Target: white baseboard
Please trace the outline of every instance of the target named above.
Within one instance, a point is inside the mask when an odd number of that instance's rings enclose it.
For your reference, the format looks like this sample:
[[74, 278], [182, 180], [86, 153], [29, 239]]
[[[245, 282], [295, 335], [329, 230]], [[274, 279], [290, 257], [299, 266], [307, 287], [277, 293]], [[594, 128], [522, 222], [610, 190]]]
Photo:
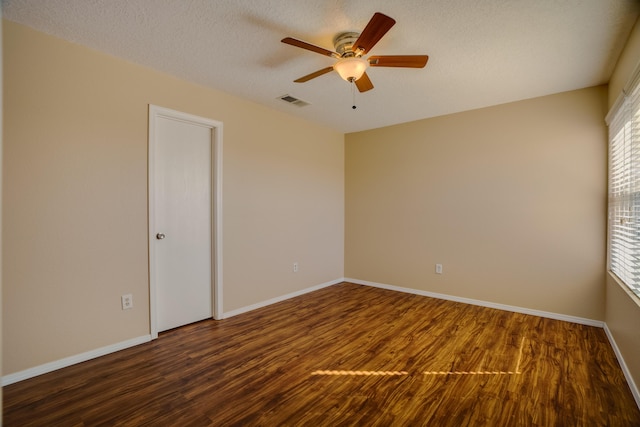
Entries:
[[621, 352], [616, 343], [612, 333], [605, 323], [604, 329], [610, 343], [616, 355], [618, 361], [624, 374], [633, 396], [639, 408], [640, 408], [640, 392], [626, 364]]
[[11, 374], [6, 375], [2, 377], [1, 385], [5, 386], [63, 368], [99, 357], [147, 342], [151, 341], [151, 335], [145, 335], [93, 350], [41, 365]]
[[378, 283], [349, 278], [345, 278], [344, 281], [353, 283], [407, 293], [430, 297], [445, 300], [497, 309], [548, 318], [596, 327], [604, 328], [604, 322], [590, 319], [526, 308], [502, 304], [454, 296], [426, 291], [409, 288], [400, 287], [392, 285]]
[[223, 313], [221, 318], [223, 319], [231, 317], [274, 304], [283, 301], [308, 293], [324, 288], [340, 283], [344, 282], [345, 278], [340, 278], [298, 291], [264, 301], [237, 309]]

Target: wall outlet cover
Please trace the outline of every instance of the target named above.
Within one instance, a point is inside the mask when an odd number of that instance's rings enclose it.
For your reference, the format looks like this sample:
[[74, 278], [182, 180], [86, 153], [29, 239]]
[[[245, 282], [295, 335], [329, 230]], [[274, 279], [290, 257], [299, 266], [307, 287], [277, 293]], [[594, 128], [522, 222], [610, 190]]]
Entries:
[[133, 301], [132, 294], [126, 294], [121, 296], [121, 302], [123, 311], [124, 310], [133, 308]]

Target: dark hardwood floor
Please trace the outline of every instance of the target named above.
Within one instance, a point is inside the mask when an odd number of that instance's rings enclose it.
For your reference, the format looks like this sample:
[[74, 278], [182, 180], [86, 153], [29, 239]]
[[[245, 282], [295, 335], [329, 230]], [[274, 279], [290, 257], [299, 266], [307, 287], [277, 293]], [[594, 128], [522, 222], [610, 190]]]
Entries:
[[640, 426], [640, 414], [603, 329], [345, 283], [221, 321], [204, 321], [164, 333], [155, 341], [4, 387], [4, 426], [211, 426]]

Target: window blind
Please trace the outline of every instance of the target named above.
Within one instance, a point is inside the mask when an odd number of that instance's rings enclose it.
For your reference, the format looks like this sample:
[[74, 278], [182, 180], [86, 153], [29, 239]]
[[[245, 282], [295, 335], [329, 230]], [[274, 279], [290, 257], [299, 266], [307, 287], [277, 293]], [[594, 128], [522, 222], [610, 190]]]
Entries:
[[609, 263], [609, 269], [633, 291], [636, 295], [640, 296], [640, 83], [640, 78], [636, 77], [625, 92], [625, 96], [608, 117], [609, 131]]

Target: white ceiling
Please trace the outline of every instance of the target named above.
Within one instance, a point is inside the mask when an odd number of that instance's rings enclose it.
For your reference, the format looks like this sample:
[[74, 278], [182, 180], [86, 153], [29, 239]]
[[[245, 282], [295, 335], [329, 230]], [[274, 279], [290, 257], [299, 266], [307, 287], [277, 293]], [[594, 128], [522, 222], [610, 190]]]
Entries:
[[[607, 83], [615, 62], [640, 11], [639, 0], [258, 0], [2, 0], [3, 17], [58, 37], [144, 65], [199, 84], [212, 87], [347, 133]], [[406, 54], [427, 54], [431, 57], [425, 69], [373, 68], [367, 71], [376, 89], [355, 96], [358, 109], [352, 110], [352, 87], [332, 72], [305, 83], [293, 83], [294, 79], [331, 65], [334, 59], [281, 43], [282, 38], [289, 36], [333, 50], [332, 39], [338, 32], [362, 30], [376, 10], [390, 16], [398, 22], [371, 51], [373, 55]], [[287, 93], [311, 104], [302, 108], [288, 104], [277, 98]]]

